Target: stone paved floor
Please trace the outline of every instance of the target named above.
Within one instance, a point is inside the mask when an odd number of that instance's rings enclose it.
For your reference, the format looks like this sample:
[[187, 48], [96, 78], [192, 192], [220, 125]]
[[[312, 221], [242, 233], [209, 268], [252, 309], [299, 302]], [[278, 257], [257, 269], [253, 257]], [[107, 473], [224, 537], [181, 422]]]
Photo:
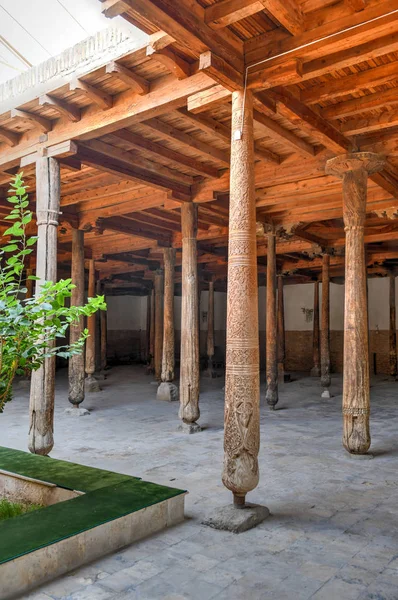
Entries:
[[[258, 600], [398, 600], [398, 384], [379, 377], [372, 385], [372, 449], [375, 459], [362, 461], [351, 459], [341, 446], [341, 378], [333, 377], [332, 400], [320, 400], [318, 382], [304, 377], [284, 386], [280, 394], [279, 410], [272, 412], [262, 405], [261, 418], [260, 485], [247, 499], [269, 506], [273, 517], [254, 530], [238, 535], [215, 531], [200, 524], [202, 516], [214, 507], [230, 502], [230, 495], [221, 484], [223, 421], [223, 379], [202, 382], [201, 404], [203, 433], [190, 436], [177, 432], [177, 405], [155, 401], [155, 388], [140, 367], [113, 368], [101, 393], [89, 396], [84, 404], [93, 411], [89, 417], [74, 418], [63, 414], [67, 403], [65, 372], [58, 375], [55, 420], [55, 447], [51, 456], [135, 475], [156, 482], [189, 489], [186, 504], [186, 521], [179, 526], [142, 541], [46, 585], [24, 599], [34, 600], [181, 600], [185, 599], [200, 600]], [[1, 444], [25, 450], [28, 424], [27, 392], [21, 392], [0, 417]]]

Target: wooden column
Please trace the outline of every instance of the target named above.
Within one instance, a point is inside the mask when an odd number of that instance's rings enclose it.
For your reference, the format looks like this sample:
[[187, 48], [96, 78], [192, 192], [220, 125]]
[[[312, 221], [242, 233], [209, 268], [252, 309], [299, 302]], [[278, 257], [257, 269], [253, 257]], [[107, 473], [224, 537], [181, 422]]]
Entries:
[[271, 409], [274, 409], [278, 401], [277, 353], [277, 327], [276, 264], [276, 235], [274, 227], [269, 226], [267, 233], [267, 277], [266, 300], [266, 380], [267, 387], [266, 394], [266, 400]]
[[341, 177], [343, 181], [343, 214], [346, 236], [345, 271], [344, 355], [343, 404], [343, 444], [347, 451], [354, 454], [366, 454], [371, 442], [369, 424], [370, 404], [368, 320], [366, 284], [366, 270], [364, 244], [364, 227], [366, 214], [367, 184], [368, 174], [376, 172], [383, 168], [385, 161], [381, 155], [370, 153], [356, 153], [336, 157], [328, 161], [326, 169], [327, 173]]
[[242, 137], [235, 139], [234, 131], [241, 129], [244, 98], [244, 91], [235, 91], [232, 95], [232, 125], [230, 189], [228, 267], [226, 355], [224, 452], [223, 484], [233, 493], [235, 506], [244, 506], [246, 494], [257, 486], [259, 480], [258, 457], [260, 439], [259, 430], [259, 403], [260, 399], [259, 356], [256, 221], [254, 177], [253, 106], [252, 91], [247, 90]]
[[154, 280], [155, 298], [155, 327], [154, 350], [154, 368], [155, 378], [157, 381], [161, 381], [163, 344], [163, 271], [159, 268], [155, 274]]
[[[72, 291], [71, 301], [71, 305], [76, 306], [80, 306], [84, 305], [85, 274], [84, 267], [84, 231], [76, 229], [72, 229], [72, 251], [71, 274], [72, 283], [76, 286]], [[80, 354], [74, 355], [69, 358], [68, 368], [69, 388], [68, 400], [74, 407], [78, 408], [85, 398], [85, 363], [84, 352]], [[84, 317], [82, 316], [78, 322], [70, 326], [70, 343], [76, 342], [80, 337], [84, 328]]]
[[171, 248], [163, 248], [164, 260], [164, 309], [163, 332], [163, 348], [162, 361], [161, 382], [157, 391], [157, 399], [161, 400], [172, 401], [178, 400], [178, 388], [173, 383], [174, 379], [175, 357], [174, 307], [174, 280], [175, 258], [175, 249]]
[[209, 282], [208, 299], [207, 326], [207, 343], [206, 345], [208, 361], [207, 368], [203, 374], [206, 377], [213, 378], [217, 377], [217, 373], [213, 370], [214, 343], [214, 282], [212, 278]]
[[[58, 161], [53, 158], [39, 157], [36, 162], [36, 209], [38, 234], [36, 268], [36, 276], [40, 279], [36, 281], [35, 293], [39, 294], [41, 285], [47, 281], [57, 282], [57, 230], [60, 205], [60, 173]], [[48, 455], [53, 446], [53, 427], [55, 384], [55, 358], [46, 359], [42, 366], [36, 371], [32, 372], [31, 380], [30, 405], [29, 450], [33, 453], [44, 455]]]
[[395, 283], [395, 276], [392, 272], [389, 276], [390, 290], [389, 296], [390, 306], [390, 319], [389, 342], [389, 353], [390, 371], [390, 375], [395, 378], [397, 375], [397, 355], [396, 332], [396, 306]]
[[26, 270], [26, 280], [25, 285], [27, 290], [25, 296], [26, 299], [29, 299], [33, 297], [33, 288], [34, 280], [29, 279], [30, 276], [33, 276], [33, 269], [29, 266]]
[[323, 387], [323, 391], [321, 395], [324, 398], [331, 398], [329, 388], [331, 384], [330, 365], [330, 255], [326, 253], [323, 254], [322, 269], [322, 295], [321, 318], [321, 386]]
[[182, 421], [181, 429], [188, 433], [194, 433], [202, 430], [196, 422], [200, 417], [199, 402], [199, 318], [197, 264], [197, 205], [190, 203], [183, 203], [181, 207], [182, 242], [182, 292], [181, 315], [181, 341], [180, 364], [180, 402], [179, 417]]
[[314, 299], [313, 322], [313, 367], [311, 371], [311, 377], [320, 377], [320, 343], [319, 320], [319, 282], [315, 280], [314, 287]]
[[278, 286], [278, 303], [277, 326], [277, 341], [278, 345], [277, 350], [278, 374], [278, 384], [284, 384], [284, 374], [285, 352], [285, 333], [284, 310], [284, 301], [283, 280], [283, 276], [279, 275], [277, 278]]
[[[89, 336], [86, 341], [86, 356], [85, 369], [86, 373], [85, 388], [87, 392], [92, 393], [101, 391], [101, 389], [98, 382], [94, 376], [95, 370], [95, 359], [96, 337], [96, 315], [95, 313], [87, 318], [87, 327], [89, 332]], [[88, 296], [90, 298], [95, 296], [95, 261], [91, 258], [89, 261]]]
[[155, 336], [155, 293], [154, 289], [152, 289], [150, 298], [149, 303], [150, 305], [148, 309], [150, 311], [149, 318], [149, 357], [147, 369], [148, 374], [154, 374], [154, 358]]
[[107, 310], [100, 310], [100, 321], [101, 341], [100, 345], [101, 351], [101, 372], [104, 373], [107, 368]]

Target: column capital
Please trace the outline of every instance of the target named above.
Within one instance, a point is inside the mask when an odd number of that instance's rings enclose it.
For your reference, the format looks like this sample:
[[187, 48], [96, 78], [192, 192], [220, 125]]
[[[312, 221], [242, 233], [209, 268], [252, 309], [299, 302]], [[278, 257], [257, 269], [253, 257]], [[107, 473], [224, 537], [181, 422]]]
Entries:
[[342, 178], [347, 172], [356, 171], [364, 169], [369, 174], [375, 173], [383, 169], [386, 161], [385, 155], [368, 152], [357, 152], [340, 155], [327, 161], [325, 170], [326, 174]]

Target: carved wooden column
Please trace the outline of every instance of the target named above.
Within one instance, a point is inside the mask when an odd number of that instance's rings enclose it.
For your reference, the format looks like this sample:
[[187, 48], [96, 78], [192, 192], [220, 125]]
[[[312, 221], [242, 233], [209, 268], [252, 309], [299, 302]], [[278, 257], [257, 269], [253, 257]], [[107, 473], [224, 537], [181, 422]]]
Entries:
[[174, 401], [178, 400], [178, 390], [177, 386], [173, 384], [174, 378], [175, 354], [174, 313], [174, 279], [175, 257], [175, 249], [171, 248], [163, 248], [164, 260], [164, 311], [163, 334], [163, 348], [162, 361], [161, 382], [157, 391], [157, 399], [169, 401]]
[[147, 369], [147, 374], [154, 374], [154, 357], [155, 335], [155, 292], [152, 288], [150, 299], [150, 305], [148, 309], [150, 311], [149, 318], [149, 359]]
[[[85, 274], [84, 267], [84, 231], [76, 229], [72, 229], [72, 251], [71, 274], [72, 283], [76, 286], [72, 291], [71, 301], [71, 305], [80, 306], [84, 305]], [[69, 384], [69, 391], [68, 398], [72, 405], [76, 408], [82, 403], [85, 397], [85, 365], [84, 352], [80, 354], [74, 355], [69, 358], [68, 370]], [[82, 316], [79, 321], [71, 325], [70, 330], [70, 343], [75, 343], [80, 337], [84, 328], [84, 317]]]
[[[89, 336], [86, 341], [86, 356], [85, 369], [86, 373], [85, 388], [87, 392], [92, 393], [102, 391], [97, 380], [94, 376], [95, 370], [95, 359], [96, 337], [96, 315], [95, 313], [87, 318], [87, 327], [89, 332]], [[89, 260], [88, 297], [90, 298], [95, 296], [95, 261], [92, 259]]]
[[101, 373], [105, 373], [107, 366], [107, 310], [100, 310], [100, 321], [101, 341], [100, 345], [101, 351]]
[[277, 352], [277, 325], [276, 266], [276, 235], [274, 227], [269, 226], [267, 233], [267, 277], [266, 300], [266, 381], [267, 385], [266, 396], [266, 400], [271, 409], [274, 409], [278, 401]]
[[[233, 132], [231, 147], [228, 268], [226, 354], [225, 415], [223, 484], [232, 491], [235, 506], [245, 506], [245, 495], [257, 486], [259, 480], [258, 457], [260, 440], [259, 423], [260, 382], [259, 377], [259, 348], [256, 226], [254, 176], [253, 107], [252, 91], [247, 91], [242, 134], [241, 139], [236, 139]], [[241, 129], [244, 94], [241, 90], [232, 93], [232, 132]]]
[[314, 299], [313, 322], [313, 367], [311, 371], [311, 377], [320, 377], [320, 343], [319, 320], [319, 282], [315, 280], [314, 287]]
[[366, 454], [371, 442], [369, 425], [370, 405], [368, 321], [366, 282], [366, 270], [364, 246], [364, 227], [366, 214], [367, 184], [368, 175], [382, 169], [385, 161], [381, 155], [360, 152], [336, 157], [327, 162], [326, 173], [343, 178], [343, 214], [346, 236], [345, 271], [344, 355], [343, 408], [343, 444], [347, 451], [354, 454]]
[[215, 378], [217, 375], [213, 368], [214, 344], [214, 282], [211, 278], [209, 282], [208, 299], [207, 328], [207, 352], [208, 362], [207, 369], [204, 371], [203, 376], [211, 378]]
[[396, 332], [396, 306], [395, 283], [395, 275], [391, 272], [389, 276], [390, 291], [389, 295], [390, 309], [390, 319], [389, 342], [389, 355], [390, 371], [390, 375], [395, 378], [397, 375], [397, 355]]
[[157, 381], [161, 381], [163, 344], [163, 271], [159, 268], [155, 274], [154, 280], [155, 298], [155, 328], [154, 351], [154, 366], [155, 378]]
[[278, 286], [278, 303], [277, 326], [277, 345], [278, 379], [278, 384], [284, 384], [284, 374], [285, 352], [285, 332], [284, 309], [284, 305], [283, 276], [279, 275], [277, 278]]
[[324, 398], [331, 398], [329, 388], [331, 384], [330, 365], [330, 281], [330, 255], [326, 253], [323, 254], [322, 269], [322, 295], [321, 318], [321, 385], [324, 389], [321, 395]]
[[[57, 230], [60, 205], [60, 173], [58, 161], [53, 158], [39, 157], [36, 162], [36, 209], [38, 234], [36, 268], [36, 275], [39, 279], [36, 283], [36, 295], [40, 290], [40, 286], [47, 281], [57, 282]], [[44, 455], [48, 455], [54, 445], [53, 434], [55, 383], [55, 357], [46, 360], [38, 370], [33, 372], [31, 378], [30, 407], [29, 450], [33, 453]]]
[[200, 427], [196, 422], [200, 417], [199, 402], [199, 318], [198, 295], [197, 260], [197, 205], [190, 203], [183, 203], [181, 207], [182, 242], [182, 293], [181, 316], [181, 341], [180, 364], [180, 402], [179, 417], [182, 421], [181, 429], [189, 433], [201, 431]]

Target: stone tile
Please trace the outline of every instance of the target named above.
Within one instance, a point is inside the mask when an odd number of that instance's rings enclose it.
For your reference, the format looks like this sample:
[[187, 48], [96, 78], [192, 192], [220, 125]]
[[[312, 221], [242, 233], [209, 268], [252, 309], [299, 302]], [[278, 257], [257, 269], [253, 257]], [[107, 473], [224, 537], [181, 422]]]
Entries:
[[97, 584], [92, 586], [86, 586], [83, 590], [77, 591], [68, 596], [67, 595], [67, 600], [110, 600], [114, 594], [114, 592], [110, 590], [107, 590]]
[[366, 589], [366, 586], [355, 583], [349, 583], [337, 577], [334, 577], [326, 583], [316, 592], [311, 596], [311, 600], [334, 600], [335, 598], [341, 600], [357, 600]]

